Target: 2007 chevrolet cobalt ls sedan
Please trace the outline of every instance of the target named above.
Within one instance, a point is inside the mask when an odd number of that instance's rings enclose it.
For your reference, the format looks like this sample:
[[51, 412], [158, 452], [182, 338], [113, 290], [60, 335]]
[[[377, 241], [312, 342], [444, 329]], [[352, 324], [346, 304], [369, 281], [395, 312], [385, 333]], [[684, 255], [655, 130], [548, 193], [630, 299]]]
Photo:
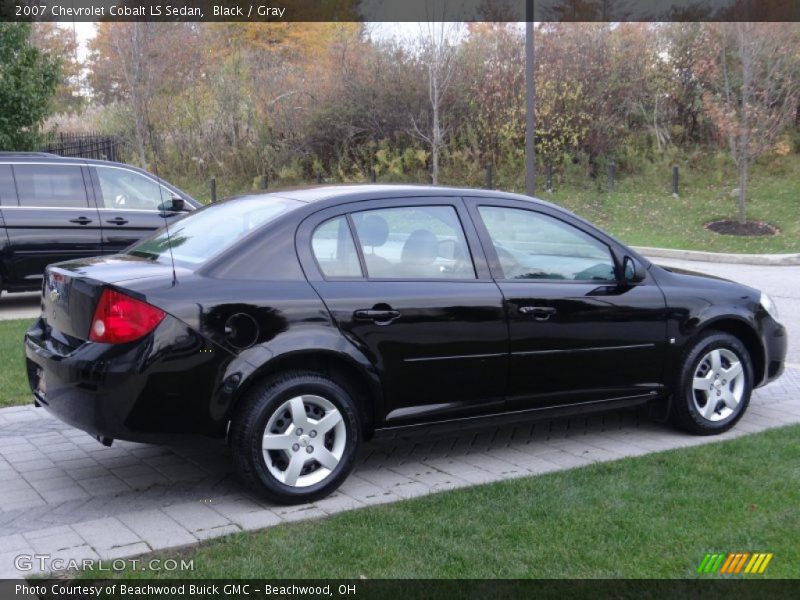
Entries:
[[753, 388], [768, 383], [782, 373], [787, 338], [772, 301], [764, 293], [735, 283], [659, 267], [575, 215], [545, 202], [501, 192], [433, 187], [373, 186], [328, 187], [241, 197], [203, 208], [117, 255], [62, 263], [48, 267], [43, 289], [42, 316], [26, 333], [27, 370], [35, 401], [65, 421], [109, 443], [115, 438], [158, 443], [186, 433], [228, 437], [240, 476], [269, 499], [285, 503], [310, 501], [332, 492], [350, 472], [361, 441], [381, 429], [512, 413], [544, 416], [651, 402], [653, 411], [695, 434], [715, 434], [731, 428], [744, 414]]

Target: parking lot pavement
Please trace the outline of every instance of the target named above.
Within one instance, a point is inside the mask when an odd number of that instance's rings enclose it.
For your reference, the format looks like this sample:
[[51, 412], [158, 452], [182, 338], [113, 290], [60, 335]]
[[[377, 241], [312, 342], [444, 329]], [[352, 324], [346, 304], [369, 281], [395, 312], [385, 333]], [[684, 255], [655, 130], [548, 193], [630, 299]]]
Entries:
[[40, 314], [40, 294], [36, 292], [15, 293], [11, 294], [4, 292], [0, 298], [0, 321], [4, 320], [21, 319], [34, 319]]
[[691, 436], [650, 421], [632, 410], [542, 422], [465, 429], [445, 434], [422, 433], [394, 435], [364, 445], [354, 473], [334, 495], [313, 504], [290, 507], [270, 505], [246, 492], [233, 477], [227, 449], [221, 442], [204, 442], [166, 447], [117, 442], [109, 448], [31, 406], [0, 409], [0, 579], [32, 575], [15, 568], [15, 557], [44, 553], [64, 560], [90, 558], [114, 559], [180, 546], [238, 531], [260, 529], [284, 522], [312, 518], [369, 505], [384, 503], [460, 487], [554, 471], [653, 452], [714, 442], [800, 421], [800, 369], [789, 369], [781, 379], [755, 393], [749, 411], [735, 429], [715, 438]]

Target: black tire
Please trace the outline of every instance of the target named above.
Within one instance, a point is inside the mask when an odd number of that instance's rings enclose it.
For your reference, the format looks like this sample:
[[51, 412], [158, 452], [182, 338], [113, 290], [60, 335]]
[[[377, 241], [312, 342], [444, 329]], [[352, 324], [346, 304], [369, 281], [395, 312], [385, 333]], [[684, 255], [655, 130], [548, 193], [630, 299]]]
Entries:
[[[684, 430], [697, 435], [713, 435], [722, 433], [733, 427], [745, 413], [751, 396], [753, 380], [752, 360], [748, 351], [739, 339], [729, 334], [715, 331], [709, 331], [698, 338], [686, 351], [675, 381], [671, 415], [673, 423]], [[696, 372], [705, 358], [714, 350], [731, 351], [740, 361], [744, 378], [741, 398], [735, 408], [725, 417], [712, 420], [704, 416], [698, 406], [704, 397], [702, 393], [696, 398], [693, 382]], [[716, 396], [719, 392], [713, 390], [711, 398], [718, 402]]]
[[[291, 371], [268, 378], [249, 391], [235, 412], [231, 425], [229, 440], [237, 473], [244, 483], [268, 500], [283, 504], [293, 504], [309, 502], [325, 497], [337, 488], [346, 478], [352, 469], [361, 440], [360, 427], [357, 408], [350, 394], [341, 385], [326, 377], [313, 372]], [[346, 435], [341, 456], [338, 463], [321, 481], [300, 487], [282, 482], [271, 470], [280, 470], [281, 463], [286, 462], [285, 474], [293, 452], [302, 453], [307, 447], [275, 451], [279, 454], [262, 451], [262, 441], [266, 428], [273, 416], [281, 423], [280, 416], [274, 414], [288, 401], [301, 395], [319, 397], [329, 402], [339, 411]], [[305, 444], [317, 443], [320, 439], [326, 446], [329, 442], [328, 435], [312, 440], [303, 435]], [[323, 468], [310, 457], [303, 469]], [[305, 405], [306, 412], [317, 407]]]

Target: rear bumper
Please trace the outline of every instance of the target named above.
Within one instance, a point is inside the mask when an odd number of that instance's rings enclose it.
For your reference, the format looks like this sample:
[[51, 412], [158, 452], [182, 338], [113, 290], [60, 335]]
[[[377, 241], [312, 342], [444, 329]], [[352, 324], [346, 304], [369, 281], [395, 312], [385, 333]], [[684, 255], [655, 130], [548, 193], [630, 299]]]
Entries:
[[[167, 318], [150, 336], [131, 344], [116, 345], [85, 343], [67, 353], [45, 334], [44, 324], [40, 319], [27, 332], [25, 338], [26, 365], [30, 388], [37, 402], [57, 418], [100, 439], [106, 438], [155, 443], [174, 441], [176, 436], [201, 434], [216, 435], [223, 425], [209, 416], [209, 397], [214, 387], [208, 375], [217, 371], [207, 364], [212, 355], [200, 353], [202, 345], [198, 337], [177, 320]], [[168, 351], [179, 351], [178, 355], [170, 355]]]

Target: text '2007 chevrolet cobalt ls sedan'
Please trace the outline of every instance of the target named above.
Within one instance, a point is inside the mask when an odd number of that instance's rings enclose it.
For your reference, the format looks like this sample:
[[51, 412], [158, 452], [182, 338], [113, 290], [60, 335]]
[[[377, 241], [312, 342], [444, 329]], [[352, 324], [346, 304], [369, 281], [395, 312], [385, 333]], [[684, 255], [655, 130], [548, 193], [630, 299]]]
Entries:
[[545, 416], [651, 402], [653, 409], [694, 434], [715, 434], [729, 429], [744, 415], [752, 390], [781, 375], [787, 338], [770, 297], [740, 284], [658, 267], [582, 219], [549, 203], [493, 191], [405, 186], [341, 186], [246, 196], [202, 208], [118, 255], [60, 263], [46, 269], [41, 317], [26, 334], [27, 371], [35, 400], [59, 418], [109, 443], [115, 438], [158, 443], [186, 433], [228, 437], [239, 475], [268, 498], [279, 502], [307, 502], [330, 493], [348, 475], [361, 441], [381, 429], [510, 413]]

